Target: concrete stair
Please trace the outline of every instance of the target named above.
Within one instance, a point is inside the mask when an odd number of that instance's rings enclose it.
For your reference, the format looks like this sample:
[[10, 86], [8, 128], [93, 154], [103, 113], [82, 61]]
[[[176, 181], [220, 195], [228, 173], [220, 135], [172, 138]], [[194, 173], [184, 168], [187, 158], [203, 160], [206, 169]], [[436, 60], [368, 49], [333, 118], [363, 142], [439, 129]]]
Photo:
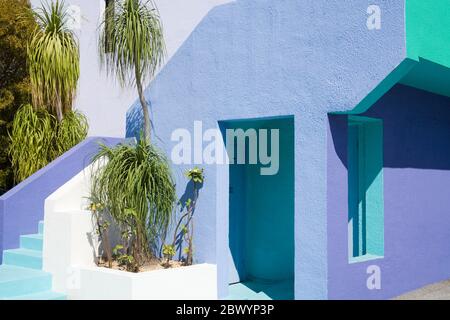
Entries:
[[52, 278], [51, 274], [42, 271], [42, 259], [43, 237], [44, 224], [41, 220], [38, 227], [38, 234], [24, 235], [20, 237], [20, 248], [7, 250], [3, 251], [3, 265], [0, 266], [0, 300], [65, 300], [66, 296], [63, 294], [52, 292]]

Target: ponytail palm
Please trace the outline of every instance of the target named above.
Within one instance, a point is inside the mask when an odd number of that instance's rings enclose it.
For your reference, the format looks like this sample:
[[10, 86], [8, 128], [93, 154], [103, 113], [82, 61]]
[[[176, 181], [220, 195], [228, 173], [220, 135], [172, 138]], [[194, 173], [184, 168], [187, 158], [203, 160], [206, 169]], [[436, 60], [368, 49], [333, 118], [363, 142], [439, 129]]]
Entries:
[[150, 142], [151, 128], [151, 124], [148, 107], [149, 107], [144, 95], [143, 88], [143, 83], [147, 80], [153, 77], [156, 71], [163, 61], [165, 53], [165, 47], [162, 26], [158, 12], [153, 2], [148, 0], [124, 0], [122, 1], [116, 1], [115, 5], [109, 6], [106, 10], [101, 27], [99, 47], [102, 64], [106, 66], [108, 74], [114, 73], [122, 86], [136, 86], [142, 108], [144, 119], [144, 135], [146, 140]]
[[125, 242], [131, 245], [130, 252], [139, 267], [150, 256], [155, 255], [156, 245], [166, 232], [172, 217], [173, 209], [176, 199], [175, 186], [170, 167], [165, 155], [143, 138], [133, 145], [127, 144], [120, 144], [112, 148], [102, 145], [98, 154], [94, 157], [94, 161], [105, 159], [106, 163], [99, 169], [93, 172], [91, 191], [91, 197], [105, 206], [115, 221], [125, 230], [132, 231], [127, 233], [122, 233]]
[[57, 1], [39, 8], [35, 12], [35, 16], [39, 26], [36, 30], [28, 47], [27, 53], [28, 59], [31, 82], [33, 103], [35, 108], [47, 108], [57, 117], [58, 121], [62, 121], [64, 114], [72, 109], [72, 103], [79, 77], [79, 53], [78, 44], [75, 35], [68, 27], [67, 22], [69, 17], [63, 2]]

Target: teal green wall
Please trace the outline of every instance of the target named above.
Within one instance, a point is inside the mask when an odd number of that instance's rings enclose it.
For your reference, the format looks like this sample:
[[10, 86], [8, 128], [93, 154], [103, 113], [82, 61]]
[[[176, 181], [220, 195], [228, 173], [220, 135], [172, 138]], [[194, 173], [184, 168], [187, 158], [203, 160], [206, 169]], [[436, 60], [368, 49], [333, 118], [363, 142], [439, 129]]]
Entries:
[[412, 59], [417, 60], [420, 58], [425, 59], [450, 68], [450, 0], [434, 0], [430, 1], [418, 0], [406, 0], [406, 26], [407, 56]]
[[408, 58], [418, 62], [414, 68], [399, 82], [403, 84], [434, 93], [450, 97], [450, 0], [433, 0], [432, 5], [429, 1], [417, 0], [406, 0], [406, 32], [407, 54]]
[[240, 275], [240, 280], [281, 280], [294, 278], [294, 158], [294, 128], [293, 119], [289, 118], [280, 119], [242, 121], [226, 123], [228, 128], [280, 129], [280, 166], [277, 175], [265, 176], [260, 174], [261, 164], [230, 165], [230, 223], [229, 238], [232, 257]]

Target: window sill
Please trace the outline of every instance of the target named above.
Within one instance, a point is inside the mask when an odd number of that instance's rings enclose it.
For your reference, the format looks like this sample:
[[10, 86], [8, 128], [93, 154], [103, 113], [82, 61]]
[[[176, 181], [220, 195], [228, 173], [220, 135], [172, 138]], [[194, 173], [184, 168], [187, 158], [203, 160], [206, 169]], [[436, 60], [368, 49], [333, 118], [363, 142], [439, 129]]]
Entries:
[[378, 259], [383, 259], [384, 257], [385, 256], [381, 256], [375, 255], [367, 254], [362, 256], [356, 257], [350, 257], [349, 260], [349, 264], [365, 262]]

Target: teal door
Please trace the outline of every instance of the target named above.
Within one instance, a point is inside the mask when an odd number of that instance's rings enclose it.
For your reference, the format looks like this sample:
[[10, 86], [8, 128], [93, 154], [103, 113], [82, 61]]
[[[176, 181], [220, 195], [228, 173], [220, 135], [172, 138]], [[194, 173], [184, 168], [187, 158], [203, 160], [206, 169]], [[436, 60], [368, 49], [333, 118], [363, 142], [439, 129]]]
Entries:
[[[260, 163], [254, 164], [230, 164], [229, 225], [229, 243], [231, 254], [229, 283], [261, 283], [270, 286], [282, 282], [293, 284], [294, 274], [294, 127], [293, 118], [268, 119], [230, 122], [226, 123], [227, 128], [255, 129], [258, 133], [260, 129], [266, 129], [270, 137], [271, 130], [278, 130], [279, 134], [278, 149], [278, 172], [273, 175], [261, 175], [261, 168], [266, 166]], [[268, 150], [277, 150], [269, 144]], [[292, 291], [288, 296], [294, 296]], [[289, 285], [289, 290], [294, 287]]]

